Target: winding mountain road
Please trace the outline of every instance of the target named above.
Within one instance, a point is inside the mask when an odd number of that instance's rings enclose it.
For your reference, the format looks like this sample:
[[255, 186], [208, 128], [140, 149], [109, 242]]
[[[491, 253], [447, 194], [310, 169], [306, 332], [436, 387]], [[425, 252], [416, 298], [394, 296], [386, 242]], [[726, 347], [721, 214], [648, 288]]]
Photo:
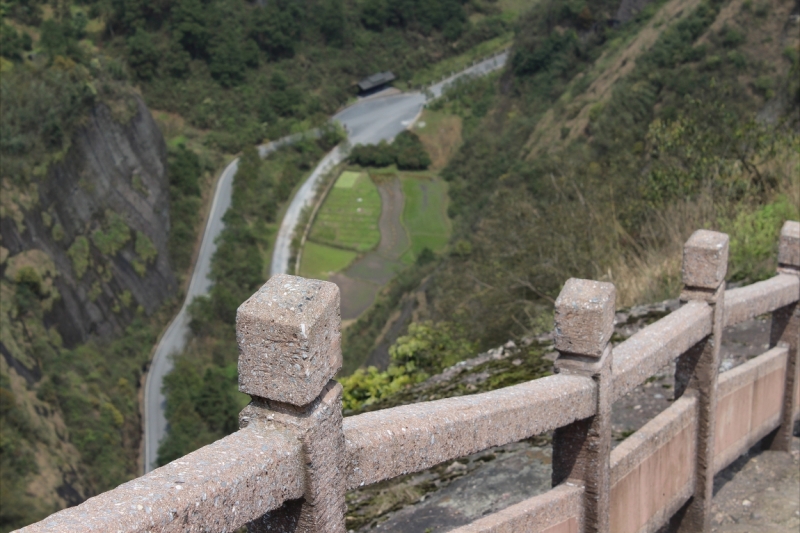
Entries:
[[[144, 434], [144, 473], [156, 469], [158, 446], [169, 429], [165, 415], [165, 399], [162, 389], [164, 376], [172, 369], [173, 364], [170, 356], [183, 350], [189, 330], [188, 307], [195, 297], [207, 294], [212, 284], [210, 277], [211, 259], [216, 249], [216, 239], [224, 227], [222, 219], [231, 202], [233, 178], [238, 168], [238, 157], [225, 168], [218, 182], [197, 258], [183, 305], [158, 342], [146, 379], [143, 416]], [[361, 100], [331, 117], [345, 126], [350, 144], [376, 144], [382, 140], [391, 140], [399, 133], [413, 124], [427, 101], [440, 96], [450, 83], [467, 76], [481, 76], [503, 67], [507, 59], [507, 51], [478, 63], [429, 87], [426, 92], [412, 92], [383, 96], [379, 94]], [[287, 272], [289, 265], [291, 239], [303, 208], [313, 201], [319, 180], [329, 169], [343, 161], [347, 154], [341, 147], [336, 147], [323, 158], [292, 199], [282, 220], [277, 236], [271, 263], [270, 275]], [[258, 147], [262, 158], [281, 147], [297, 141], [303, 134], [297, 134]]]

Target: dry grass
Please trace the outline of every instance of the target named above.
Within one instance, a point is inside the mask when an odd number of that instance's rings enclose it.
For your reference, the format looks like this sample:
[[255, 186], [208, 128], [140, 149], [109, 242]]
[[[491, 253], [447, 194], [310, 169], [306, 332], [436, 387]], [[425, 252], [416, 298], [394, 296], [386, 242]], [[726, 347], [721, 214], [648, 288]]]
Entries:
[[[425, 110], [413, 130], [419, 137], [431, 157], [431, 170], [441, 170], [462, 144], [462, 119], [455, 115], [450, 115], [437, 111]], [[425, 127], [420, 127], [423, 123]]]
[[647, 244], [629, 252], [620, 252], [608, 268], [604, 281], [612, 281], [617, 287], [617, 306], [622, 308], [637, 304], [663, 300], [677, 296], [680, 290], [682, 253], [683, 245], [692, 232], [700, 228], [712, 228], [716, 219], [716, 207], [711, 197], [706, 194], [697, 200], [679, 202], [656, 214], [642, 229], [642, 241]]
[[[731, 221], [742, 212], [751, 212], [764, 204], [763, 200], [751, 204], [739, 202], [723, 203], [708, 192], [695, 199], [677, 202], [653, 214], [640, 231], [640, 244], [633, 250], [620, 250], [601, 279], [615, 283], [617, 290], [617, 304], [619, 308], [677, 297], [681, 287], [681, 267], [683, 244], [696, 229], [717, 229], [727, 221]], [[800, 141], [796, 138], [786, 142], [773, 157], [759, 164], [760, 172], [778, 177], [778, 184], [767, 200], [773, 200], [779, 195], [784, 195], [800, 207]], [[621, 242], [630, 241], [620, 232], [616, 238]]]

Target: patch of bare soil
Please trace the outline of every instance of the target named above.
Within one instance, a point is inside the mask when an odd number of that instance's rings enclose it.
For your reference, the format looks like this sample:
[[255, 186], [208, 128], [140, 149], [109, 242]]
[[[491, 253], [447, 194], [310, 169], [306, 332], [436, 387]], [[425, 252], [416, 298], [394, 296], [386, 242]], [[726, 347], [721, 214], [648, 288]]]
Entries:
[[[462, 143], [462, 121], [460, 117], [453, 115], [438, 117], [432, 121], [423, 113], [423, 120], [419, 122], [415, 132], [419, 137], [425, 148], [431, 157], [431, 170], [441, 170], [455, 153]], [[424, 128], [419, 128], [424, 122], [428, 122]]]

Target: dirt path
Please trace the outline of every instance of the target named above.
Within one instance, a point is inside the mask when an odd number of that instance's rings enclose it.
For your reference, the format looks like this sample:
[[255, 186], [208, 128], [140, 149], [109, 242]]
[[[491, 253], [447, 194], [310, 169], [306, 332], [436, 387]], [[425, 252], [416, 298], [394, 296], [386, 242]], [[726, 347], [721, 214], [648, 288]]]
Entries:
[[402, 223], [404, 200], [400, 180], [396, 178], [377, 184], [381, 200], [381, 213], [379, 224], [381, 239], [377, 249], [367, 253], [353, 263], [343, 272], [332, 275], [328, 280], [337, 284], [341, 292], [341, 312], [343, 320], [355, 319], [372, 304], [379, 290], [395, 276], [404, 266], [400, 258], [410, 245], [409, 238]]
[[409, 238], [402, 223], [402, 218], [405, 201], [400, 180], [396, 177], [387, 183], [382, 183], [377, 186], [381, 197], [382, 211], [379, 223], [379, 227], [381, 234], [381, 240], [376, 253], [392, 260], [397, 260], [403, 254], [410, 244]]

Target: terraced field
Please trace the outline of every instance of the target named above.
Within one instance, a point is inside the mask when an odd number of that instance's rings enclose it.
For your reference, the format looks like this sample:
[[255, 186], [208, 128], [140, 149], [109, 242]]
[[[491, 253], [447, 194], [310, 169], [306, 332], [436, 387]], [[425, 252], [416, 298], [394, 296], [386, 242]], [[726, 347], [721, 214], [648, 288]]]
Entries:
[[304, 248], [300, 271], [299, 275], [304, 277], [325, 280], [331, 275], [347, 267], [358, 255], [356, 252], [308, 241]]
[[376, 186], [366, 172], [345, 171], [341, 174], [328, 196], [318, 214], [309, 237], [312, 242], [357, 252], [364, 252], [375, 248], [381, 239], [378, 223], [381, 212], [381, 200]]
[[446, 213], [447, 199], [446, 182], [421, 173], [404, 173], [401, 177], [402, 186], [405, 199], [403, 215], [403, 223], [411, 241], [411, 246], [402, 257], [403, 262], [409, 264], [416, 260], [426, 247], [433, 252], [438, 252], [444, 249], [449, 239], [451, 227]]

